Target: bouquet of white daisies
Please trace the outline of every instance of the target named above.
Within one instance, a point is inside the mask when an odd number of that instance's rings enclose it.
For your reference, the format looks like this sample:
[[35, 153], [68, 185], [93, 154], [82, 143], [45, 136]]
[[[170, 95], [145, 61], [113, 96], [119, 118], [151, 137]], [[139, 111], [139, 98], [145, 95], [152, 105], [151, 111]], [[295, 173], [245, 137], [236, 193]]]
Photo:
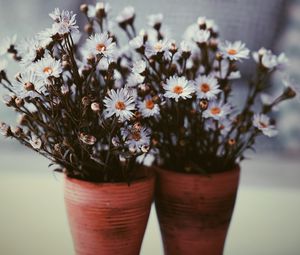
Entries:
[[70, 177], [99, 182], [129, 181], [133, 179], [135, 171], [149, 155], [156, 163], [174, 171], [203, 172], [226, 171], [243, 158], [243, 153], [254, 145], [256, 137], [261, 134], [272, 136], [277, 133], [274, 122], [268, 115], [278, 103], [295, 96], [294, 91], [288, 84], [281, 94], [272, 100], [265, 100], [258, 112], [253, 112], [253, 105], [268, 85], [270, 75], [277, 70], [282, 70], [288, 61], [283, 53], [278, 56], [263, 48], [253, 54], [257, 72], [249, 83], [249, 93], [243, 107], [235, 107], [231, 101], [232, 89], [232, 80], [239, 79], [241, 75], [238, 69], [238, 62], [249, 57], [250, 52], [242, 42], [219, 42], [216, 24], [211, 20], [202, 17], [187, 29], [183, 41], [178, 44], [166, 36], [162, 14], [149, 15], [149, 28], [141, 30], [137, 35], [134, 23], [136, 14], [133, 7], [127, 7], [114, 19], [129, 39], [123, 46], [114, 31], [116, 30], [110, 14], [110, 5], [106, 3], [99, 3], [94, 6], [83, 4], [80, 9], [87, 19], [82, 35], [76, 23], [76, 13], [57, 9], [49, 15], [53, 22], [52, 26], [37, 34], [34, 38], [22, 40], [16, 44], [16, 38], [6, 38], [1, 45], [0, 54], [9, 54], [20, 63], [20, 71], [14, 79], [9, 79], [6, 70], [6, 62], [0, 61], [0, 83], [10, 92], [4, 98], [6, 104], [20, 113], [18, 127], [12, 127], [5, 123], [0, 124], [1, 133], [8, 137], [14, 138], [48, 158]]

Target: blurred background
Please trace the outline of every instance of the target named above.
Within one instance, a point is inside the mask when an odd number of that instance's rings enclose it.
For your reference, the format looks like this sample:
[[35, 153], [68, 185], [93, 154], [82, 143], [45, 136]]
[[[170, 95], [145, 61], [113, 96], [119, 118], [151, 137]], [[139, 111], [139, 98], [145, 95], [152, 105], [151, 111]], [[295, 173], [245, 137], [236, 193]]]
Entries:
[[[280, 135], [274, 139], [262, 138], [257, 144], [257, 155], [251, 154], [251, 161], [243, 161], [241, 183], [235, 213], [226, 245], [225, 254], [232, 255], [249, 254], [300, 255], [300, 224], [298, 220], [300, 209], [300, 103], [299, 98], [293, 102], [282, 104], [278, 113]], [[48, 168], [49, 162], [32, 152], [28, 151], [13, 141], [0, 136], [0, 254], [11, 255], [59, 254], [64, 255], [73, 254], [71, 239], [64, 210], [61, 176], [55, 176]], [[257, 50], [262, 46], [277, 52], [285, 51], [291, 63], [287, 71], [296, 84], [300, 84], [300, 0], [189, 0], [185, 1], [173, 0], [158, 1], [128, 0], [124, 1], [110, 0], [113, 17], [127, 5], [135, 6], [137, 14], [136, 23], [138, 30], [147, 24], [147, 15], [163, 12], [168, 34], [179, 42], [186, 27], [196, 21], [199, 16], [205, 16], [215, 20], [219, 27], [221, 38], [233, 41], [242, 40], [252, 50]], [[48, 14], [56, 7], [73, 10], [78, 16], [78, 22], [82, 29], [86, 20], [80, 18], [79, 7], [82, 2], [77, 0], [52, 1], [38, 0], [0, 0], [0, 43], [5, 37], [17, 34], [18, 40], [31, 37], [51, 24]], [[142, 255], [150, 254], [161, 255], [162, 251], [155, 211], [153, 209], [143, 245]], [[0, 101], [0, 119], [14, 124], [16, 115]], [[13, 62], [9, 60], [9, 75], [13, 76], [18, 70]], [[281, 77], [274, 77], [275, 87], [282, 87]], [[242, 70], [246, 77], [249, 73], [249, 66], [245, 65]], [[240, 92], [244, 93], [243, 81], [241, 81]], [[0, 89], [1, 98], [5, 91]], [[89, 1], [91, 5], [96, 1]]]

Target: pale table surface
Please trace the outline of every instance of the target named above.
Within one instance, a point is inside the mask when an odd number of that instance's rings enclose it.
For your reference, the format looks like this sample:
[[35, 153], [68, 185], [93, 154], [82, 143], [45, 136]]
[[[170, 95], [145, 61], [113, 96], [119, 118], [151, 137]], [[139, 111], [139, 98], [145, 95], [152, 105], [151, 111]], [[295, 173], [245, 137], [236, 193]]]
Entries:
[[[21, 151], [15, 151], [13, 155], [4, 149], [0, 153], [0, 255], [70, 255], [74, 254], [64, 206], [61, 177], [47, 169], [48, 161], [32, 153], [25, 153]], [[299, 160], [268, 156], [256, 156], [251, 161], [247, 161], [242, 164], [241, 180], [236, 205], [224, 253], [226, 255], [300, 255], [300, 173]], [[141, 255], [163, 255], [161, 239], [154, 206], [151, 213], [142, 248]]]

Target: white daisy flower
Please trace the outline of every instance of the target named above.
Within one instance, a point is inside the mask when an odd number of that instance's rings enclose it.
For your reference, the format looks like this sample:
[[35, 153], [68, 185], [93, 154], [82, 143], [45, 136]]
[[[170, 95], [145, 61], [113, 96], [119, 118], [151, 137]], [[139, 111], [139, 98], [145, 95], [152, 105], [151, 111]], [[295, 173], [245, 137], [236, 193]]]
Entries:
[[52, 38], [56, 33], [56, 31], [52, 28], [48, 28], [42, 31], [37, 34], [36, 39], [38, 40], [41, 47], [46, 48], [52, 41], [53, 43], [53, 38]]
[[181, 77], [173, 76], [169, 78], [168, 78], [166, 82], [163, 86], [166, 92], [165, 92], [164, 96], [168, 98], [174, 98], [177, 103], [180, 98], [184, 99], [193, 97], [192, 96], [192, 95], [195, 91], [194, 85], [190, 82], [184, 77]]
[[221, 92], [221, 89], [218, 88], [220, 87], [217, 80], [217, 79], [212, 76], [208, 76], [204, 75], [203, 76], [199, 76], [195, 81], [195, 91], [196, 89], [197, 98], [202, 99], [208, 99], [206, 100], [216, 99], [217, 95]]
[[49, 77], [54, 77], [58, 78], [62, 72], [62, 68], [60, 60], [57, 60], [51, 57], [50, 54], [46, 54], [41, 60], [37, 61], [34, 65], [34, 70], [36, 73], [36, 75], [40, 77], [44, 82], [47, 82]]
[[114, 59], [115, 57], [116, 48], [116, 44], [111, 37], [109, 37], [108, 33], [102, 33], [100, 34], [95, 34], [90, 36], [86, 43], [86, 46], [89, 52], [94, 55], [102, 54], [105, 57], [109, 59]]
[[1, 56], [7, 53], [10, 48], [14, 45], [15, 45], [17, 39], [17, 35], [15, 35], [11, 37], [7, 37], [3, 39], [2, 40], [0, 43], [0, 56]]
[[143, 60], [139, 60], [135, 62], [134, 63], [132, 68], [132, 72], [140, 74], [144, 73], [147, 67], [147, 65], [145, 61]]
[[269, 49], [268, 51], [267, 51], [263, 54], [261, 58], [261, 62], [263, 66], [269, 69], [272, 69], [276, 67], [277, 65], [277, 56], [273, 54], [272, 53]]
[[57, 7], [54, 11], [48, 15], [56, 22], [53, 25], [53, 30], [57, 33], [61, 35], [62, 35], [73, 32], [78, 32], [78, 28], [79, 28], [76, 24], [76, 13], [75, 15], [72, 11], [64, 10], [60, 11]]
[[126, 81], [126, 86], [131, 88], [135, 87], [140, 84], [144, 82], [145, 79], [146, 78], [138, 73], [131, 73], [128, 77]]
[[255, 114], [253, 117], [253, 123], [254, 127], [258, 128], [263, 134], [269, 137], [277, 136], [278, 132], [275, 128], [275, 126], [270, 124], [270, 119], [267, 115], [261, 114]]
[[27, 38], [22, 40], [21, 40], [19, 44], [17, 46], [18, 53], [19, 53], [22, 59], [21, 60], [21, 64], [25, 66], [28, 66], [32, 64], [37, 59], [39, 51], [40, 52], [45, 50], [43, 48], [39, 41], [35, 38]]
[[130, 6], [128, 6], [124, 8], [119, 14], [116, 18], [116, 20], [118, 23], [122, 23], [127, 22], [134, 19], [135, 17], [135, 11], [134, 7]]
[[199, 44], [206, 43], [207, 43], [210, 37], [210, 32], [207, 30], [199, 30], [194, 34], [193, 39], [194, 41]]
[[136, 50], [142, 48], [140, 47], [144, 46], [144, 41], [143, 36], [139, 35], [138, 36], [129, 41], [129, 45], [134, 49]]
[[4, 59], [0, 59], [0, 72], [6, 69], [7, 65], [7, 61]]
[[220, 100], [219, 102], [215, 101], [211, 101], [213, 102], [210, 102], [208, 108], [203, 113], [203, 117], [206, 118], [212, 118], [216, 120], [224, 119], [231, 111], [231, 108], [229, 104], [223, 104]]
[[122, 88], [115, 91], [116, 90], [110, 90], [107, 95], [103, 101], [106, 108], [104, 112], [104, 114], [105, 118], [109, 118], [114, 115], [118, 118], [120, 122], [125, 122], [123, 121], [128, 120], [133, 116], [133, 112], [135, 109], [135, 105], [134, 98], [130, 96], [128, 90]]
[[245, 47], [245, 44], [240, 41], [231, 42], [227, 41], [224, 42], [226, 43], [221, 43], [219, 47], [219, 49], [222, 55], [227, 58], [235, 61], [243, 59], [247, 59], [250, 52], [248, 48]]
[[42, 147], [42, 143], [41, 139], [37, 137], [34, 137], [30, 139], [29, 142], [32, 147], [36, 150], [38, 150]]
[[160, 109], [158, 104], [154, 103], [151, 97], [149, 96], [142, 101], [139, 101], [138, 104], [138, 108], [141, 113], [143, 117], [147, 118], [152, 116], [156, 116], [160, 114]]
[[148, 16], [148, 25], [154, 28], [156, 28], [156, 27], [161, 25], [163, 20], [163, 14], [161, 13], [157, 13], [159, 14], [153, 14]]
[[29, 70], [22, 73], [19, 76], [13, 85], [15, 91], [18, 96], [22, 98], [29, 97], [34, 98], [40, 96], [34, 91], [42, 92], [46, 89], [45, 84], [41, 78], [37, 76], [36, 75], [33, 71]]
[[124, 140], [130, 151], [134, 152], [139, 151], [137, 152], [141, 151], [144, 146], [149, 146], [150, 144], [151, 133], [150, 129], [144, 127], [136, 128], [134, 126], [130, 125], [126, 128], [123, 128], [121, 131]]
[[159, 53], [167, 53], [168, 55], [169, 41], [167, 40], [162, 40], [156, 41], [150, 40], [146, 42], [145, 49], [145, 53], [147, 57], [152, 57], [150, 56], [157, 55]]

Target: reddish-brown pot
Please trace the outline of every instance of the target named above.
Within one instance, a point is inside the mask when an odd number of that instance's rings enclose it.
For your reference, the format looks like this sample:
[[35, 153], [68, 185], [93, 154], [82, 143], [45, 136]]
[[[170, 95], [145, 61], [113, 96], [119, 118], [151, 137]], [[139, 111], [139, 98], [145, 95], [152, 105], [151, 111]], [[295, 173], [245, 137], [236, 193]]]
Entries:
[[67, 213], [75, 250], [77, 255], [137, 255], [139, 254], [153, 199], [155, 176], [153, 172], [148, 169], [144, 169], [147, 177], [132, 182], [129, 187], [127, 183], [104, 183], [98, 184], [79, 180], [66, 177], [64, 190]]
[[237, 166], [234, 170], [209, 175], [191, 174], [180, 173], [157, 168], [157, 179], [155, 195], [155, 203], [163, 241], [165, 255], [219, 255], [223, 254], [223, 248], [235, 203], [239, 180], [240, 169]]

